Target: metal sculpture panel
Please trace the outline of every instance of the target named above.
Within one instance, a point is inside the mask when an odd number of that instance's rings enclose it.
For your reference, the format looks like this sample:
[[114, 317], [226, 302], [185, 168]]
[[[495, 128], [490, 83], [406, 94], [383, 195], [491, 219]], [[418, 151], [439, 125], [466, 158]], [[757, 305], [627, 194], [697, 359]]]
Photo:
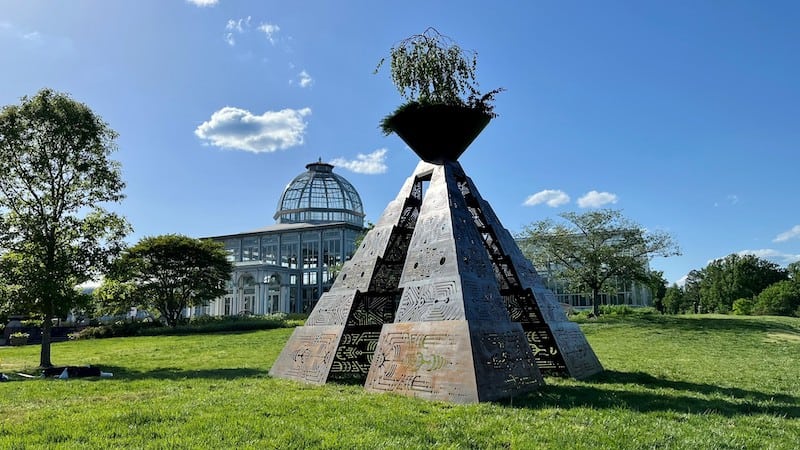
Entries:
[[479, 401], [477, 386], [474, 374], [474, 369], [467, 321], [457, 321], [425, 322], [409, 322], [384, 325], [381, 336], [365, 386], [368, 391], [377, 392], [391, 392], [430, 399], [466, 403]]
[[328, 376], [344, 327], [340, 326], [304, 326], [296, 328], [278, 359], [271, 368], [269, 375], [298, 380], [314, 384], [324, 384], [327, 380]]

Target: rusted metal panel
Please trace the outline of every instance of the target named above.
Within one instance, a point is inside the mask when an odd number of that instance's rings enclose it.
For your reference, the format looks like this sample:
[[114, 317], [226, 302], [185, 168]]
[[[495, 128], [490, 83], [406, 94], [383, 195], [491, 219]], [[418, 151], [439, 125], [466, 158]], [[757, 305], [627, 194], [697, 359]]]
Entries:
[[389, 392], [435, 400], [451, 401], [457, 403], [471, 403], [479, 401], [468, 326], [467, 322], [451, 320], [435, 322], [412, 322], [389, 324], [383, 326], [381, 335], [365, 385], [366, 390], [373, 392]]
[[314, 384], [325, 384], [343, 331], [345, 326], [330, 325], [332, 326], [309, 326], [297, 327], [276, 361], [269, 372], [272, 377], [287, 378]]

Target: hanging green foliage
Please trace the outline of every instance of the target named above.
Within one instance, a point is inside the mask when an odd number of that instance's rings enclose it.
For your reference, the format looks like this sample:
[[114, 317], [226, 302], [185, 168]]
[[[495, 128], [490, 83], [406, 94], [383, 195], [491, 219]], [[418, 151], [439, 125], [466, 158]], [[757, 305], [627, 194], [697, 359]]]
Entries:
[[[402, 96], [408, 103], [431, 104], [442, 104], [475, 108], [495, 118], [492, 102], [495, 95], [504, 89], [495, 89], [485, 94], [480, 93], [475, 76], [478, 55], [473, 51], [463, 49], [452, 40], [431, 27], [420, 34], [412, 36], [401, 41], [390, 50], [390, 69], [392, 81]], [[376, 67], [375, 74], [379, 71], [386, 61], [383, 57]]]

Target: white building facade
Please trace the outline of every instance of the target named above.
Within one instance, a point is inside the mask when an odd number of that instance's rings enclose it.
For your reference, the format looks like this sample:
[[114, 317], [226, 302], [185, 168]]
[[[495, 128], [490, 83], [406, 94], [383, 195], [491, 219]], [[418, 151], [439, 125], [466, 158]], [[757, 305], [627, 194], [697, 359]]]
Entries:
[[364, 213], [360, 196], [350, 182], [333, 171], [334, 166], [320, 161], [306, 165], [307, 170], [296, 177], [288, 184], [281, 196], [275, 215], [276, 224], [247, 232], [209, 237], [224, 244], [234, 268], [226, 294], [203, 307], [192, 308], [191, 316], [211, 315], [216, 316], [282, 313], [309, 313], [323, 292], [329, 290], [337, 271], [343, 263], [354, 252], [356, 239], [364, 230]]

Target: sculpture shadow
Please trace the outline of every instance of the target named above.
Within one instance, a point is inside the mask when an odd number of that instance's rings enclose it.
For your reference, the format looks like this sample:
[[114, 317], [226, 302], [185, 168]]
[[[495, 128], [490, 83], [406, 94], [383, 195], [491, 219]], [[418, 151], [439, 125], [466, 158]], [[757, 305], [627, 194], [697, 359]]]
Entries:
[[[708, 384], [669, 380], [641, 372], [628, 372], [607, 371], [577, 385], [548, 384], [537, 392], [502, 402], [508, 406], [517, 408], [534, 408], [551, 407], [566, 408], [583, 407], [599, 409], [625, 409], [642, 412], [667, 412], [709, 414], [717, 414], [728, 417], [734, 416], [767, 414], [791, 418], [800, 418], [800, 398], [789, 395], [767, 393], [745, 389], [720, 387]], [[635, 385], [645, 389], [622, 390], [613, 388], [614, 384]]]
[[101, 365], [102, 371], [113, 373], [113, 378], [117, 379], [134, 380], [152, 379], [159, 380], [211, 379], [220, 380], [232, 380], [242, 378], [266, 377], [268, 373], [267, 370], [260, 370], [247, 368], [196, 369], [198, 370], [172, 367], [164, 367], [143, 371], [137, 371], [121, 366], [113, 366]]

